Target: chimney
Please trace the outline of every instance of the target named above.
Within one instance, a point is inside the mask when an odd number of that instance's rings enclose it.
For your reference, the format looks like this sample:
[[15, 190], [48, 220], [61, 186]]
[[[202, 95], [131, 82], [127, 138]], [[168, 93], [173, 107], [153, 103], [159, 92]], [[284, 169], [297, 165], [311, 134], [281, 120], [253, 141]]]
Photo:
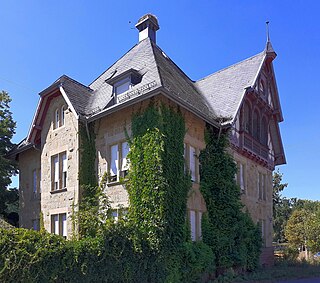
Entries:
[[159, 28], [158, 21], [156, 17], [154, 15], [150, 14], [146, 14], [139, 19], [137, 24], [135, 25], [136, 27], [139, 31], [139, 42], [149, 37], [152, 42], [156, 43], [156, 32]]

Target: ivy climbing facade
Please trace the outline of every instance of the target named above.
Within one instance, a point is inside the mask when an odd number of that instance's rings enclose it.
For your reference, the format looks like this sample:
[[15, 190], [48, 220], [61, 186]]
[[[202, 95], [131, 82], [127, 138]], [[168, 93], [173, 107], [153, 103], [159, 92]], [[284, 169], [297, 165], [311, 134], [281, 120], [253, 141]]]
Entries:
[[[20, 221], [21, 227], [39, 230], [40, 214], [43, 229], [70, 238], [75, 228], [72, 222], [73, 208], [87, 198], [94, 207], [96, 201], [95, 196], [103, 194], [108, 198], [108, 215], [116, 221], [121, 217], [134, 221], [142, 235], [147, 235], [147, 241], [151, 248], [164, 256], [188, 242], [202, 242], [211, 248], [218, 266], [225, 268], [236, 265], [245, 266], [249, 269], [256, 265], [244, 255], [251, 254], [253, 259], [259, 257], [260, 243], [262, 247], [261, 263], [273, 264], [272, 235], [272, 173], [275, 166], [286, 163], [279, 127], [283, 120], [273, 66], [276, 54], [269, 40], [262, 52], [247, 59], [197, 81], [192, 81], [169, 57], [156, 43], [156, 33], [159, 28], [158, 20], [154, 15], [148, 14], [140, 18], [136, 26], [139, 32], [139, 42], [90, 84], [86, 86], [67, 76], [61, 77], [40, 93], [40, 100], [29, 135], [11, 152], [11, 157], [19, 161], [20, 173]], [[263, 239], [252, 244], [245, 239], [261, 237]], [[87, 186], [96, 186], [96, 191], [85, 191]], [[86, 230], [93, 234], [88, 221]], [[247, 227], [245, 233], [239, 227]]]

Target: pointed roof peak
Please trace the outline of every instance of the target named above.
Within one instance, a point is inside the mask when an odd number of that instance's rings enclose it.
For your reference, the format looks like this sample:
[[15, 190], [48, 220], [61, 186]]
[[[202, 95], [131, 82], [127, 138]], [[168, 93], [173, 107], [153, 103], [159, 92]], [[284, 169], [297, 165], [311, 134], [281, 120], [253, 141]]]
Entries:
[[266, 21], [266, 32], [267, 40], [265, 48], [265, 53], [273, 59], [277, 56], [276, 52], [274, 50], [270, 40], [269, 23], [269, 21]]

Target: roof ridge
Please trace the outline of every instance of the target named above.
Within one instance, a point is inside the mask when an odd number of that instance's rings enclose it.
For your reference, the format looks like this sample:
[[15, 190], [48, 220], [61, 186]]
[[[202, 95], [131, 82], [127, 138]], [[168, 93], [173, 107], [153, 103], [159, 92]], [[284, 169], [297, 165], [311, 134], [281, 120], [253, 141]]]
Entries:
[[197, 83], [206, 79], [221, 72], [225, 71], [233, 67], [241, 64], [247, 61], [251, 60], [255, 57], [257, 57], [261, 55], [265, 54], [265, 50], [263, 50], [263, 51], [257, 54], [245, 59], [231, 65], [221, 69], [202, 78], [194, 82]]
[[159, 51], [163, 53], [165, 58], [169, 60], [171, 62], [172, 62], [175, 67], [187, 78], [188, 78], [189, 81], [193, 83], [194, 82], [196, 82], [190, 78], [175, 62], [161, 49], [158, 45], [152, 42], [150, 43], [154, 44], [157, 49], [159, 49]]
[[160, 81], [160, 85], [163, 86], [163, 79], [158, 65], [155, 52], [154, 48], [159, 47], [156, 45], [157, 44], [150, 41], [151, 45], [151, 48], [155, 62], [155, 63], [159, 77]]
[[[201, 95], [195, 85], [195, 81], [190, 78], [173, 60], [156, 44], [152, 42], [151, 41], [152, 46], [158, 49], [162, 54], [169, 62], [173, 64], [173, 65], [182, 75], [184, 79], [188, 79], [186, 80], [195, 91], [201, 96]], [[159, 75], [161, 79], [161, 72], [159, 72]], [[157, 63], [157, 67], [159, 71], [158, 65]], [[156, 59], [156, 56], [155, 57]], [[162, 82], [162, 79], [161, 80]]]
[[90, 83], [88, 85], [90, 86], [91, 85], [101, 77], [109, 70], [119, 61], [135, 48], [140, 45], [140, 44], [146, 40], [147, 39], [145, 39], [141, 41], [132, 46], [132, 47], [119, 58], [111, 65], [106, 69], [97, 77]]
[[68, 80], [81, 86], [82, 87], [83, 87], [89, 90], [89, 91], [93, 91], [90, 87], [83, 84], [76, 80], [72, 78], [67, 75], [64, 74], [59, 80], [62, 78], [64, 78]]

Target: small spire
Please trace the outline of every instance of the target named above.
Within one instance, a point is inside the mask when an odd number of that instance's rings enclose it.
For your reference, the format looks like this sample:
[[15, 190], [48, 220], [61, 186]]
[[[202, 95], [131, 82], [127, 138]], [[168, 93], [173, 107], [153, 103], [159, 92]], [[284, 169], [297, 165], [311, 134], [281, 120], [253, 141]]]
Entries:
[[273, 57], [273, 60], [276, 56], [276, 54], [273, 48], [270, 40], [269, 25], [269, 21], [266, 21], [266, 32], [267, 40], [266, 44], [265, 51], [269, 56]]
[[266, 21], [266, 28], [267, 42], [270, 42], [269, 27], [269, 21]]

